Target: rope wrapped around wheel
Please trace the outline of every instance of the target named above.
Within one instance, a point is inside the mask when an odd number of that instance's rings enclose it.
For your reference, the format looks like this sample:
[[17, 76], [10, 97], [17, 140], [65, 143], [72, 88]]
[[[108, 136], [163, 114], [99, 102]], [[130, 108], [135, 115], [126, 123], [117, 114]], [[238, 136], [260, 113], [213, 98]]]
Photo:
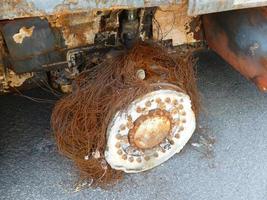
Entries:
[[93, 185], [104, 186], [114, 183], [122, 178], [124, 173], [135, 173], [150, 169], [162, 163], [180, 151], [194, 132], [196, 124], [196, 117], [199, 111], [199, 100], [193, 66], [193, 59], [189, 56], [170, 56], [164, 48], [155, 44], [139, 42], [132, 48], [80, 74], [75, 80], [73, 92], [59, 100], [55, 106], [52, 114], [51, 123], [60, 152], [72, 159], [80, 171], [82, 178], [89, 178], [93, 180]]

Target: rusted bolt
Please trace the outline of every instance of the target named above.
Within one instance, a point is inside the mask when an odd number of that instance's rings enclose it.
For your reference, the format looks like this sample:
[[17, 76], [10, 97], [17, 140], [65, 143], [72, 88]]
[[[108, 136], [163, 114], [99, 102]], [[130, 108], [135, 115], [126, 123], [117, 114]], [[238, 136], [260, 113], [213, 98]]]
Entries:
[[152, 106], [151, 105], [151, 102], [149, 101], [148, 101], [144, 104], [148, 107]]
[[118, 150], [117, 153], [118, 155], [122, 155], [123, 154], [122, 150]]
[[149, 156], [145, 156], [144, 158], [146, 161], [150, 160], [150, 157]]
[[121, 146], [120, 142], [117, 142], [115, 146], [116, 148], [120, 148]]
[[165, 100], [166, 103], [170, 103], [171, 100], [168, 96]]
[[127, 160], [127, 155], [125, 153], [123, 156], [122, 154], [122, 159], [125, 160]]
[[116, 139], [118, 139], [118, 140], [122, 138], [122, 135], [118, 133], [117, 135], [116, 133]]
[[120, 130], [125, 130], [125, 128], [126, 128], [124, 124], [123, 124], [121, 125], [120, 126]]
[[134, 160], [134, 158], [133, 157], [129, 157], [128, 161], [129, 159], [129, 162], [133, 162]]

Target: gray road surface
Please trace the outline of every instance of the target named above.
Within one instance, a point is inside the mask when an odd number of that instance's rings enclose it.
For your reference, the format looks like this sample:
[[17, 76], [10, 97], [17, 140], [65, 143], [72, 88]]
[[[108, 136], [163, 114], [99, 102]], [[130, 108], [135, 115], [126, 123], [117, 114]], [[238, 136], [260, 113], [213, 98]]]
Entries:
[[[104, 199], [127, 200], [133, 199], [160, 200], [170, 199], [185, 200], [267, 200], [267, 96], [258, 92], [253, 85], [248, 82], [212, 52], [202, 52], [200, 56], [198, 67], [198, 81], [204, 107], [197, 132], [182, 152], [159, 167], [148, 172], [132, 175], [127, 175], [124, 181], [107, 191], [99, 188], [91, 188], [76, 192], [75, 187], [76, 176], [71, 161], [58, 154], [50, 130], [49, 119], [53, 103], [37, 103], [17, 95], [0, 96], [0, 199], [7, 200], [38, 200], [77, 199], [100, 200]], [[56, 99], [52, 95], [39, 89], [24, 93], [29, 96], [52, 100]]]

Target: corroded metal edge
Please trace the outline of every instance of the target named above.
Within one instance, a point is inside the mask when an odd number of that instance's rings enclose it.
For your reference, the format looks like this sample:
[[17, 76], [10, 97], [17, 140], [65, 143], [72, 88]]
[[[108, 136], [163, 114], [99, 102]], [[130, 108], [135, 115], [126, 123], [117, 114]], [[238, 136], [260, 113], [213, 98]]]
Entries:
[[5, 19], [11, 19], [25, 17], [41, 16], [54, 15], [78, 12], [93, 10], [105, 10], [127, 8], [134, 8], [149, 7], [165, 5], [177, 5], [181, 3], [181, 0], [120, 0], [113, 1], [101, 0], [64, 0], [66, 1], [58, 0], [45, 0], [47, 1], [39, 0], [2, 0], [0, 3], [0, 20]]
[[267, 0], [189, 0], [188, 5], [188, 15], [193, 16], [211, 13], [220, 12], [224, 11], [241, 9], [248, 8], [256, 7], [267, 6]]

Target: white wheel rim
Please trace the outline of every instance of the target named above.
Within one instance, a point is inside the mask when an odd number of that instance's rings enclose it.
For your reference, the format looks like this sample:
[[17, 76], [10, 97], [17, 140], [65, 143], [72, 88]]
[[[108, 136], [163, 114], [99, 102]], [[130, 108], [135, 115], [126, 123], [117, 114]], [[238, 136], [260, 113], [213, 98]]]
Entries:
[[[196, 121], [194, 112], [192, 111], [190, 98], [187, 94], [171, 89], [161, 89], [149, 93], [131, 103], [128, 108], [118, 112], [111, 121], [107, 130], [107, 144], [105, 152], [105, 158], [106, 160], [112, 168], [129, 173], [135, 173], [151, 169], [161, 164], [166, 161], [181, 150], [192, 136], [196, 126]], [[147, 130], [145, 134], [142, 137], [142, 130]], [[166, 136], [159, 144], [157, 142], [165, 136]], [[171, 128], [168, 124], [167, 118], [171, 123]], [[166, 130], [169, 130], [167, 135]]]

